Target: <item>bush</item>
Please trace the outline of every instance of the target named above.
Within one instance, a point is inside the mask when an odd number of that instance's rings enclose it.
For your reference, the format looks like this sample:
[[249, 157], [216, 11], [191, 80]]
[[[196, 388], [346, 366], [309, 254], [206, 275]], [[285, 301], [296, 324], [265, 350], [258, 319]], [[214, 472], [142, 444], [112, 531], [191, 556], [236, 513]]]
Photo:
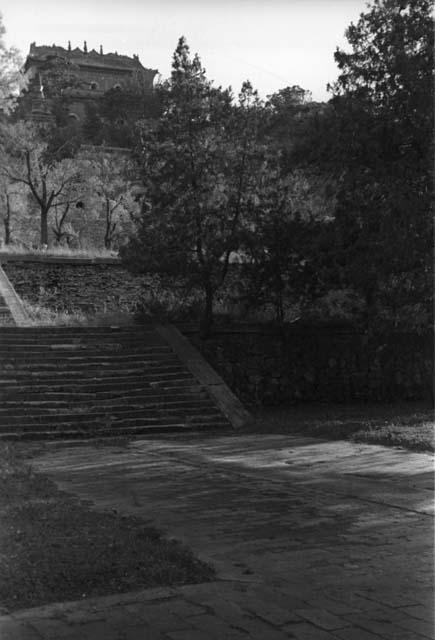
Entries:
[[188, 288], [182, 280], [164, 279], [157, 275], [150, 276], [144, 286], [144, 291], [138, 304], [135, 317], [138, 321], [143, 322], [153, 321], [160, 322], [193, 321], [198, 319], [201, 315], [202, 303], [202, 297], [200, 292], [194, 289]]

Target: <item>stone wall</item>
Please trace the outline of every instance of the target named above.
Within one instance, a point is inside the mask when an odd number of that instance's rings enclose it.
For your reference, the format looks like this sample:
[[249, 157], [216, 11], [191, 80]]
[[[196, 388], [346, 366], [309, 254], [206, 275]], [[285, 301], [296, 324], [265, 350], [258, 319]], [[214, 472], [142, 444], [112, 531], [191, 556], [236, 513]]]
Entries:
[[143, 284], [143, 277], [135, 276], [128, 272], [118, 259], [90, 259], [36, 256], [7, 256], [3, 254], [0, 258], [0, 262], [19, 296], [31, 303], [58, 310], [71, 312], [80, 310], [85, 312], [102, 311], [113, 311], [121, 309], [133, 308], [140, 295]]
[[192, 327], [179, 326], [222, 376], [235, 393], [247, 403], [277, 405], [316, 401], [335, 402], [370, 401], [429, 400], [432, 395], [432, 335], [398, 334], [370, 337], [349, 327], [298, 327], [290, 325], [281, 330], [273, 327], [240, 325], [234, 328], [216, 330], [211, 338], [203, 341]]

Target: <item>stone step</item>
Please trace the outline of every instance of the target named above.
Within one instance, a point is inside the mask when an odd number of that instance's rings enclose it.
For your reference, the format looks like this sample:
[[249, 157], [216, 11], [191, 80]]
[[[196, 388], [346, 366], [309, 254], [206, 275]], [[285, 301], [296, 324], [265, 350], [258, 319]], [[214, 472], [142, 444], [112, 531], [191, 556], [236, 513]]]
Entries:
[[223, 418], [210, 417], [210, 419], [202, 417], [199, 419], [192, 417], [186, 418], [178, 416], [171, 416], [166, 418], [132, 418], [118, 419], [112, 418], [83, 421], [82, 422], [69, 419], [56, 422], [23, 422], [18, 425], [15, 423], [3, 422], [1, 431], [11, 432], [12, 431], [22, 432], [41, 431], [49, 432], [78, 430], [83, 433], [103, 429], [110, 429], [119, 433], [124, 430], [134, 427], [149, 428], [161, 427], [163, 428], [178, 425], [186, 428], [190, 426], [197, 428], [203, 428], [229, 425], [228, 421]]
[[41, 402], [37, 400], [28, 400], [25, 396], [20, 399], [2, 401], [0, 407], [0, 416], [11, 415], [23, 416], [30, 415], [58, 415], [64, 413], [78, 414], [83, 413], [136, 411], [140, 410], [144, 413], [162, 411], [177, 411], [184, 412], [190, 410], [208, 410], [214, 407], [212, 400], [205, 394], [193, 394], [181, 396], [175, 399], [167, 394], [156, 399], [144, 397], [130, 398], [126, 400], [122, 398], [108, 398], [104, 399], [99, 397], [87, 401], [77, 400], [73, 395], [61, 402]]
[[62, 351], [86, 349], [90, 350], [99, 348], [103, 346], [113, 347], [115, 349], [122, 347], [139, 348], [157, 348], [170, 349], [167, 345], [159, 340], [155, 340], [151, 337], [147, 339], [143, 337], [138, 337], [126, 339], [121, 337], [111, 338], [108, 336], [97, 336], [94, 338], [86, 339], [86, 337], [72, 337], [52, 336], [51, 339], [40, 337], [20, 339], [16, 337], [5, 338], [4, 331], [10, 327], [3, 327], [0, 334], [0, 351], [13, 347], [15, 349], [24, 348], [30, 348], [36, 350], [57, 350]]
[[127, 407], [134, 408], [142, 407], [146, 409], [183, 409], [214, 406], [205, 392], [203, 397], [199, 394], [192, 396], [181, 395], [177, 397], [164, 395], [156, 396], [148, 396], [142, 395], [123, 397], [114, 397], [108, 395], [105, 399], [92, 393], [92, 397], [85, 399], [81, 399], [68, 395], [63, 400], [49, 401], [38, 399], [29, 399], [24, 397], [20, 400], [3, 400], [0, 407], [0, 416], [5, 415], [10, 412], [16, 415], [40, 414], [54, 412], [61, 412], [66, 409], [76, 410], [83, 409], [92, 409], [97, 407], [103, 410], [122, 410]]
[[35, 339], [48, 339], [50, 342], [53, 338], [60, 339], [58, 338], [66, 339], [71, 336], [80, 338], [107, 337], [111, 339], [116, 338], [120, 338], [127, 339], [131, 337], [144, 337], [161, 339], [162, 337], [158, 331], [154, 328], [126, 327], [113, 327], [91, 326], [87, 327], [83, 326], [61, 326], [57, 327], [49, 326], [24, 326], [19, 327], [15, 327], [16, 331], [9, 329], [2, 332], [2, 336], [14, 339], [30, 338]]
[[[1, 333], [1, 339], [4, 340], [20, 341], [39, 340], [50, 343], [61, 339], [65, 341], [80, 340], [114, 340], [121, 339], [126, 341], [131, 340], [138, 340], [155, 341], [161, 344], [162, 338], [153, 330], [128, 330], [96, 328], [86, 328], [26, 327], [16, 327], [12, 328], [6, 328]], [[17, 331], [11, 330], [12, 329], [17, 329]]]
[[0, 351], [0, 364], [15, 364], [19, 365], [23, 363], [35, 364], [40, 362], [55, 363], [68, 361], [85, 363], [88, 359], [96, 363], [109, 359], [115, 362], [143, 360], [146, 361], [162, 360], [162, 359], [179, 361], [175, 354], [169, 350], [160, 348], [151, 350], [141, 349], [128, 350], [120, 349], [110, 351], [107, 349], [100, 348], [100, 349], [87, 352], [83, 350], [72, 352], [53, 352], [49, 351], [31, 352], [25, 349], [21, 351], [16, 350]]
[[95, 422], [109, 422], [118, 423], [132, 420], [151, 424], [164, 422], [176, 418], [184, 421], [203, 422], [209, 422], [219, 418], [221, 414], [212, 406], [208, 408], [204, 408], [184, 410], [176, 409], [172, 411], [164, 408], [156, 409], [152, 409], [147, 411], [142, 408], [135, 410], [131, 410], [127, 409], [119, 411], [101, 411], [100, 406], [93, 412], [75, 412], [71, 410], [66, 413], [60, 413], [52, 414], [46, 413], [41, 415], [33, 414], [32, 412], [22, 415], [2, 415], [1, 422], [2, 427], [11, 425], [22, 426], [25, 424], [45, 424], [43, 425], [73, 424], [82, 423], [87, 424], [91, 424]]
[[128, 325], [113, 325], [99, 326], [95, 325], [85, 326], [76, 325], [64, 326], [59, 325], [55, 326], [45, 325], [47, 326], [24, 326], [16, 327], [17, 331], [12, 331], [4, 333], [11, 336], [27, 336], [40, 337], [46, 335], [60, 335], [65, 336], [72, 335], [89, 336], [98, 335], [108, 335], [112, 336], [117, 335], [123, 336], [136, 335], [156, 335], [156, 328], [152, 325], [134, 325], [130, 324]]
[[[88, 349], [98, 349], [105, 346], [115, 349], [119, 349], [120, 347], [137, 349], [146, 348], [169, 348], [164, 343], [151, 337], [147, 339], [143, 337], [133, 337], [128, 339], [124, 339], [120, 337], [114, 339], [109, 337], [100, 336], [88, 339], [81, 337], [64, 337], [60, 339], [54, 336], [51, 339], [39, 337], [22, 339], [14, 338], [6, 338], [1, 334], [0, 339], [0, 351], [7, 349], [11, 347], [18, 349], [32, 348], [38, 350], [57, 350], [62, 351]], [[8, 327], [2, 327], [1, 332], [3, 334]]]
[[163, 425], [153, 425], [126, 427], [121, 429], [105, 428], [83, 431], [75, 429], [67, 430], [69, 429], [52, 430], [46, 431], [42, 429], [27, 431], [20, 431], [13, 429], [9, 431], [0, 431], [0, 441], [5, 440], [13, 440], [17, 441], [24, 440], [50, 440], [54, 439], [63, 440], [74, 440], [102, 438], [126, 437], [130, 438], [143, 435], [149, 436], [177, 433], [187, 433], [190, 437], [196, 433], [202, 433], [206, 430], [209, 434], [216, 432], [220, 433], [229, 428], [229, 422], [223, 422], [203, 426], [179, 423], [174, 423]]
[[61, 372], [56, 376], [53, 371], [38, 372], [6, 371], [1, 373], [0, 378], [0, 389], [5, 389], [12, 386], [15, 387], [40, 386], [40, 385], [56, 387], [60, 385], [79, 385], [100, 383], [105, 384], [110, 384], [115, 388], [118, 381], [120, 385], [126, 382], [137, 383], [141, 382], [146, 386], [154, 382], [160, 382], [164, 379], [166, 374], [171, 382], [178, 379], [182, 381], [193, 378], [192, 374], [185, 370], [163, 373], [157, 372], [154, 377], [152, 373], [152, 367], [148, 371], [145, 369], [136, 369], [121, 371], [109, 370], [90, 370], [86, 376], [86, 370], [69, 372], [66, 370]]
[[65, 370], [60, 371], [56, 377], [52, 371], [45, 371], [25, 372], [21, 371], [3, 372], [0, 375], [0, 385], [5, 388], [9, 385], [32, 385], [36, 382], [39, 384], [52, 385], [81, 382], [84, 384], [88, 382], [112, 382], [114, 385], [117, 381], [122, 382], [127, 380], [136, 381], [140, 380], [146, 383], [157, 383], [166, 380], [170, 381], [185, 380], [193, 380], [193, 375], [182, 369], [175, 371], [153, 371], [153, 369], [137, 368], [118, 371], [114, 370], [104, 371], [97, 369], [88, 371], [84, 370], [71, 371]]
[[117, 334], [122, 335], [135, 334], [156, 334], [155, 326], [152, 324], [147, 324], [142, 324], [115, 325], [95, 326], [48, 326], [16, 327], [8, 332], [11, 335], [25, 335], [40, 336], [46, 334], [50, 334], [67, 335], [71, 334], [88, 335], [102, 335], [106, 334], [111, 335]]
[[[43, 397], [47, 398], [49, 393], [58, 392], [67, 393], [69, 397], [78, 397], [78, 393], [83, 392], [94, 394], [98, 394], [98, 397], [115, 397], [122, 395], [122, 391], [131, 396], [131, 384], [127, 381], [115, 386], [111, 384], [85, 384], [80, 386], [76, 385], [61, 385], [53, 389], [51, 386], [40, 386], [34, 385], [31, 387], [12, 387], [6, 390], [0, 390], [0, 402], [5, 399], [18, 401], [27, 398]], [[203, 388], [197, 383], [187, 381], [187, 384], [171, 385], [167, 383], [158, 383], [134, 389], [144, 395], [148, 392], [158, 395], [163, 395], [167, 397], [194, 395], [199, 393], [203, 393]], [[106, 395], [101, 396], [102, 393]]]
[[141, 396], [145, 398], [149, 396], [163, 396], [169, 399], [174, 396], [179, 397], [180, 395], [187, 396], [204, 392], [203, 388], [193, 378], [177, 381], [165, 380], [146, 382], [142, 380], [130, 381], [126, 379], [121, 382], [109, 382], [102, 380], [75, 381], [66, 383], [62, 382], [55, 385], [51, 384], [38, 383], [22, 385], [0, 385], [0, 403], [4, 400], [11, 400], [20, 401], [39, 398], [49, 399], [48, 394], [64, 393], [64, 397], [77, 398], [84, 393], [95, 395], [99, 398], [109, 398]]
[[88, 364], [65, 361], [61, 364], [40, 363], [31, 365], [25, 365], [24, 363], [20, 366], [14, 367], [12, 363], [0, 365], [0, 380], [8, 379], [11, 375], [15, 379], [27, 377], [32, 378], [36, 376], [41, 378], [53, 376], [56, 372], [56, 378], [60, 377], [64, 375], [68, 377], [76, 375], [88, 377], [97, 374], [101, 374], [101, 376], [116, 376], [117, 374], [121, 377], [129, 374], [140, 375], [147, 372], [151, 372], [160, 375], [167, 373], [171, 374], [179, 372], [182, 373], [186, 372], [185, 367], [178, 361], [174, 358], [173, 360], [160, 362], [158, 360], [146, 361], [137, 361], [118, 363], [111, 361], [105, 361], [101, 363], [88, 363]]
[[169, 351], [149, 352], [135, 350], [130, 353], [126, 353], [121, 351], [101, 353], [101, 351], [89, 354], [83, 353], [72, 353], [59, 355], [54, 353], [42, 353], [32, 354], [24, 353], [14, 356], [12, 352], [5, 354], [0, 353], [0, 366], [13, 365], [18, 368], [23, 365], [27, 365], [33, 367], [41, 364], [45, 366], [56, 366], [60, 363], [66, 362], [77, 365], [100, 364], [107, 362], [112, 362], [117, 364], [142, 362], [151, 364], [180, 362], [174, 353]]
[[[45, 332], [40, 326], [36, 329], [30, 328], [10, 327], [6, 327], [1, 331], [0, 342], [27, 343], [31, 341], [40, 342], [45, 344], [49, 344], [62, 341], [66, 343], [86, 340], [87, 342], [103, 341], [107, 340], [114, 341], [121, 340], [126, 343], [130, 341], [160, 344], [165, 344], [164, 340], [154, 331], [145, 331], [93, 330], [89, 329], [85, 330], [64, 330], [60, 331], [53, 327], [49, 327]], [[17, 329], [16, 333], [13, 329]]]
[[113, 363], [116, 365], [143, 363], [152, 364], [167, 363], [171, 364], [176, 363], [181, 366], [180, 361], [174, 353], [169, 351], [148, 352], [137, 349], [134, 352], [126, 353], [121, 350], [114, 352], [100, 350], [99, 353], [70, 353], [66, 354], [42, 353], [34, 354], [18, 353], [15, 358], [12, 353], [0, 354], [0, 366], [9, 368], [14, 367], [26, 367], [35, 368], [40, 365], [43, 367], [56, 367], [65, 363], [69, 366], [71, 365], [85, 367], [92, 365], [97, 367], [106, 363]]
[[168, 406], [164, 404], [152, 407], [138, 406], [108, 406], [100, 405], [92, 407], [80, 407], [74, 406], [62, 407], [56, 410], [40, 409], [30, 407], [23, 411], [11, 411], [3, 410], [0, 414], [0, 425], [24, 422], [44, 422], [51, 423], [57, 421], [71, 420], [75, 422], [98, 419], [107, 416], [112, 416], [120, 419], [142, 417], [146, 419], [176, 416], [185, 419], [190, 416], [219, 417], [219, 413], [210, 401], [202, 405], [193, 403], [182, 406]]
[[108, 336], [101, 336], [91, 339], [87, 339], [83, 336], [74, 338], [69, 338], [61, 336], [52, 336], [51, 339], [39, 337], [24, 339], [13, 338], [5, 339], [3, 333], [9, 327], [4, 327], [0, 332], [0, 352], [6, 351], [12, 348], [39, 352], [43, 351], [64, 353], [69, 351], [74, 352], [84, 351], [87, 353], [93, 350], [98, 351], [103, 348], [113, 351], [121, 349], [142, 350], [171, 350], [170, 346], [160, 340], [146, 339], [142, 337], [125, 339], [119, 336], [112, 338]]
[[6, 406], [10, 403], [20, 407], [24, 402], [28, 403], [53, 404], [53, 406], [58, 406], [59, 402], [68, 403], [72, 400], [76, 402], [96, 402], [97, 398], [102, 402], [118, 402], [121, 400], [124, 402], [139, 400], [143, 400], [148, 403], [173, 402], [190, 402], [192, 398], [208, 398], [207, 392], [199, 385], [189, 389], [183, 388], [177, 391], [172, 389], [170, 396], [164, 390], [158, 389], [138, 387], [140, 388], [115, 389], [107, 391], [93, 391], [77, 392], [63, 391], [42, 393], [38, 391], [34, 392], [29, 392], [25, 390], [22, 393], [15, 390], [5, 393], [0, 392], [0, 397], [2, 406]]
[[72, 362], [85, 364], [88, 360], [95, 364], [109, 360], [116, 363], [121, 362], [135, 362], [139, 361], [150, 362], [174, 361], [179, 362], [177, 356], [171, 351], [146, 351], [139, 349], [132, 351], [126, 351], [120, 350], [112, 352], [101, 350], [87, 354], [85, 353], [64, 353], [61, 355], [53, 353], [26, 353], [25, 351], [16, 354], [16, 359], [13, 355], [13, 351], [0, 353], [0, 364], [13, 364], [17, 366], [27, 363], [31, 365], [40, 363], [55, 364], [65, 362]]

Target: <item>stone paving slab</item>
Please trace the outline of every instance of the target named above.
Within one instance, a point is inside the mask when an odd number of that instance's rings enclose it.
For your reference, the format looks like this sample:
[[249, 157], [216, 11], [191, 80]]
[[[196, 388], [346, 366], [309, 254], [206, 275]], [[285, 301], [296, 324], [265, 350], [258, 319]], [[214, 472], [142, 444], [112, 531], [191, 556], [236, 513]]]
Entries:
[[322, 441], [286, 435], [240, 435], [198, 438], [174, 437], [131, 441], [127, 446], [107, 446], [53, 444], [35, 455], [32, 465], [54, 478], [61, 488], [93, 502], [96, 509], [115, 509], [120, 513], [140, 515], [166, 533], [187, 543], [198, 556], [213, 563], [217, 569], [217, 582], [143, 591], [31, 609], [0, 618], [0, 640], [100, 639], [109, 640], [214, 640], [282, 640], [289, 637], [304, 640], [433, 640], [433, 459], [431, 455], [369, 445]]

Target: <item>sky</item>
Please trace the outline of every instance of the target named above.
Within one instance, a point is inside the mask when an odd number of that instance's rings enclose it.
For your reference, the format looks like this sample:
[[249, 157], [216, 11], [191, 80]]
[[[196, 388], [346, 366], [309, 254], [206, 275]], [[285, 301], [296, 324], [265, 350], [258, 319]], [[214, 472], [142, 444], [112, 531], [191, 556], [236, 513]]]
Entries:
[[323, 101], [328, 99], [326, 84], [336, 79], [338, 73], [333, 57], [336, 47], [346, 47], [344, 32], [351, 22], [356, 22], [361, 12], [366, 11], [366, 0], [187, 0], [50, 0], [1, 0], [0, 9], [7, 32], [6, 44], [17, 46], [26, 57], [31, 42], [49, 45], [54, 44], [66, 47], [69, 39], [73, 47], [83, 48], [83, 41], [87, 41], [88, 50], [102, 45], [105, 53], [114, 51], [128, 55], [138, 54], [143, 66], [158, 70], [163, 78], [169, 77], [172, 54], [181, 35], [186, 37], [192, 53], [198, 53], [210, 79], [218, 85], [231, 86], [236, 93], [244, 80], [249, 79], [263, 98], [287, 86], [298, 85], [311, 92], [314, 100]]

